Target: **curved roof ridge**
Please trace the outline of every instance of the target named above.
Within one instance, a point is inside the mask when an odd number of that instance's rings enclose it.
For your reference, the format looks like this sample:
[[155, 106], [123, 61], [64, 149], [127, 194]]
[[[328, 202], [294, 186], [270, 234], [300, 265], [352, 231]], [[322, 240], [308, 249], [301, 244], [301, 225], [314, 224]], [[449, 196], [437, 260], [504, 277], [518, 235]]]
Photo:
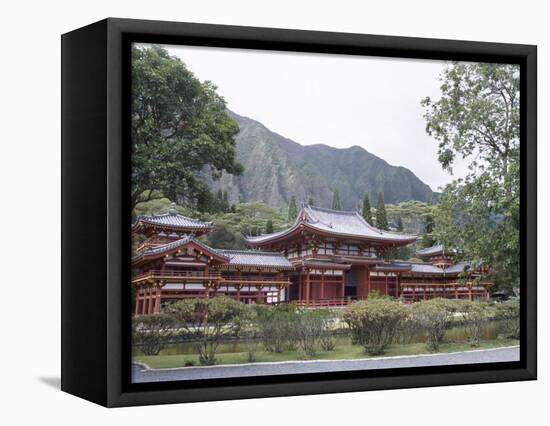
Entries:
[[215, 249], [219, 252], [224, 253], [253, 254], [270, 255], [279, 256], [283, 256], [283, 254], [279, 252], [273, 251], [266, 251], [250, 249], [251, 250], [237, 249]]
[[140, 221], [138, 220], [143, 220], [147, 221], [147, 219], [166, 218], [164, 217], [176, 216], [192, 222], [198, 223], [202, 223], [211, 224], [214, 222], [210, 221], [204, 221], [200, 219], [196, 218], [192, 218], [178, 213], [175, 214], [168, 212], [160, 214], [144, 215], [140, 215], [136, 217], [136, 222]]

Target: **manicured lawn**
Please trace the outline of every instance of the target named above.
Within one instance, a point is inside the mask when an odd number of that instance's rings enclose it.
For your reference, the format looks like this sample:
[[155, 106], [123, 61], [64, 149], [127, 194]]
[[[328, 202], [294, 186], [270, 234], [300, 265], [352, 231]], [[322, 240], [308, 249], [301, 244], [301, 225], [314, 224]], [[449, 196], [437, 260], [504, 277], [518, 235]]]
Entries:
[[[267, 362], [286, 361], [310, 359], [331, 360], [369, 358], [362, 347], [348, 344], [338, 346], [332, 351], [319, 351], [314, 358], [307, 358], [299, 351], [287, 351], [278, 354], [259, 350], [256, 354], [256, 362]], [[164, 368], [183, 367], [186, 361], [193, 361], [198, 366], [198, 356], [187, 354], [178, 355], [163, 355], [155, 356], [135, 355], [134, 360], [147, 364], [150, 368]], [[518, 345], [520, 341], [512, 339], [494, 339], [481, 341], [478, 346], [474, 347], [465, 342], [443, 343], [439, 352], [456, 352]], [[390, 346], [382, 356], [392, 356], [425, 354], [430, 353], [426, 348], [424, 343], [411, 343], [413, 344], [395, 345]], [[218, 364], [238, 364], [247, 363], [247, 352], [237, 352], [235, 353], [221, 353], [216, 356]]]

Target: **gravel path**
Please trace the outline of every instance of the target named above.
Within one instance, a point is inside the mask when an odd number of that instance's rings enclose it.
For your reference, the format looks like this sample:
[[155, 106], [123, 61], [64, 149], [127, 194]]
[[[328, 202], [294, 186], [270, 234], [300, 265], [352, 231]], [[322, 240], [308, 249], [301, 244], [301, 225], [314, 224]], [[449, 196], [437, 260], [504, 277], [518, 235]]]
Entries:
[[237, 365], [226, 365], [206, 367], [193, 367], [162, 369], [150, 369], [138, 364], [132, 364], [132, 376], [133, 382], [151, 382], [236, 377], [266, 375], [356, 370], [395, 368], [427, 366], [519, 361], [519, 346], [511, 347], [450, 353], [394, 357], [383, 357], [367, 359], [341, 360], [294, 361]]

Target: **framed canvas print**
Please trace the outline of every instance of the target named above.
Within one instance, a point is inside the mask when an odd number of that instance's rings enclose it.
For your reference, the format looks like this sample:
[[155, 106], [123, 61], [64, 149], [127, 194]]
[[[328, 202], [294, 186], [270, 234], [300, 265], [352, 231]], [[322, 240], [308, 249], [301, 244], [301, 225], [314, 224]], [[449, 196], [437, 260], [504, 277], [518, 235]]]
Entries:
[[62, 36], [62, 390], [107, 406], [121, 406], [536, 379], [536, 46], [118, 19], [107, 19]]

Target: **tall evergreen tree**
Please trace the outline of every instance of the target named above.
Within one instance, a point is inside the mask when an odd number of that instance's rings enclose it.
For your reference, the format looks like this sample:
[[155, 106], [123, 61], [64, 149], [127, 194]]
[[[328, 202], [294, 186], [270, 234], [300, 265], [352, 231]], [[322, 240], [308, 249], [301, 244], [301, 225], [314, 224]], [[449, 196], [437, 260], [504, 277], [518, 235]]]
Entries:
[[216, 192], [215, 206], [214, 210], [217, 212], [223, 211], [223, 192], [221, 188]]
[[274, 232], [273, 220], [269, 219], [266, 224], [265, 232], [266, 234], [270, 234]]
[[434, 223], [432, 215], [427, 215], [425, 219], [424, 228], [422, 236], [422, 243], [423, 247], [430, 247], [434, 245], [435, 241], [433, 237], [433, 233]]
[[230, 208], [230, 206], [228, 198], [228, 193], [227, 191], [223, 191], [222, 205], [222, 209], [224, 212], [228, 212]]
[[292, 196], [289, 204], [288, 213], [288, 220], [289, 222], [293, 222], [295, 220], [298, 213], [297, 208], [296, 200], [295, 196]]
[[363, 218], [367, 221], [367, 223], [371, 224], [373, 223], [372, 218], [372, 214], [369, 196], [370, 195], [366, 192], [365, 192], [363, 200], [362, 214]]
[[397, 221], [397, 231], [402, 232], [403, 232], [404, 228], [403, 226], [403, 222], [401, 216], [398, 216]]
[[332, 209], [336, 210], [340, 210], [342, 209], [340, 199], [339, 192], [337, 188], [334, 192], [332, 204]]
[[308, 198], [307, 203], [309, 206], [313, 205], [313, 200], [311, 195], [309, 195]]
[[388, 224], [387, 217], [384, 200], [383, 192], [379, 191], [375, 217], [376, 219], [376, 226], [380, 229], [384, 230], [388, 230]]

